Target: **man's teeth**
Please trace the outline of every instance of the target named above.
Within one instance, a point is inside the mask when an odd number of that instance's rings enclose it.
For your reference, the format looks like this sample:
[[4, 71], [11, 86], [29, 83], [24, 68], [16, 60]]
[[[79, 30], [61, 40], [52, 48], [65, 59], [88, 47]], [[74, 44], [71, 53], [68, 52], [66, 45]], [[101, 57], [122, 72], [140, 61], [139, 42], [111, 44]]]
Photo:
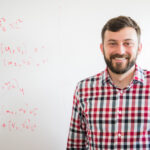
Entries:
[[117, 60], [125, 60], [125, 58], [114, 58]]

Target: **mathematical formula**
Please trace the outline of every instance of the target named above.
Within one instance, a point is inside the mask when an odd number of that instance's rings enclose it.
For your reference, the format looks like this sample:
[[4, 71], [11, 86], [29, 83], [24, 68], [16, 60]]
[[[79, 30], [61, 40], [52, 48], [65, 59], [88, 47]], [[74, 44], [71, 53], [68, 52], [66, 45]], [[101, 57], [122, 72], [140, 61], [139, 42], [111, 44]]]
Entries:
[[18, 82], [17, 79], [11, 79], [13, 80], [6, 81], [2, 83], [0, 83], [1, 90], [4, 92], [7, 91], [16, 90], [23, 95], [24, 95], [24, 88], [20, 87]]
[[[29, 45], [28, 43], [22, 42], [22, 44], [15, 44], [19, 41], [17, 41], [14, 43], [9, 40], [6, 42], [0, 42], [0, 67], [13, 68], [37, 67], [39, 67], [48, 63], [48, 57], [47, 52], [48, 52], [44, 45], [38, 46]], [[37, 120], [38, 108], [36, 107], [31, 106], [28, 104], [20, 105], [22, 106], [15, 104], [17, 105], [12, 106], [8, 103], [9, 104], [1, 105], [4, 103], [1, 98], [0, 113], [0, 128], [1, 128], [7, 131], [34, 131], [37, 127]], [[1, 81], [0, 86], [0, 90], [1, 94], [0, 96], [4, 96], [6, 94], [2, 94], [5, 93], [9, 95], [9, 91], [20, 93], [23, 97], [26, 94], [24, 89], [19, 83], [17, 79], [17, 74], [16, 77], [9, 80], [3, 81]], [[14, 34], [17, 30], [18, 33], [22, 27], [23, 22], [24, 23], [23, 19], [18, 18], [13, 21], [9, 21], [7, 18], [3, 17], [1, 18], [0, 19], [0, 32], [4, 32], [2, 33], [6, 35], [6, 40], [8, 35], [8, 34], [11, 30], [16, 31], [12, 33]], [[11, 73], [10, 71], [10, 75], [11, 77]]]
[[37, 129], [36, 118], [38, 110], [39, 109], [35, 107], [35, 108], [30, 107], [28, 106], [30, 105], [26, 104], [22, 107], [15, 108], [15, 109], [9, 106], [4, 105], [0, 107], [0, 128], [7, 129], [5, 130], [11, 131], [15, 130], [16, 131], [28, 130], [29, 131], [35, 131], [36, 127]]
[[18, 19], [12, 22], [8, 22], [6, 18], [2, 17], [4, 18], [0, 18], [0, 30], [4, 32], [6, 32], [11, 29], [20, 29], [20, 25], [24, 22], [23, 21], [22, 19]]
[[7, 45], [3, 43], [0, 43], [0, 52], [1, 62], [3, 66], [8, 67], [22, 67], [31, 66], [38, 67], [47, 63], [48, 61], [47, 55], [46, 57], [44, 54], [45, 50], [46, 51], [44, 46], [32, 48], [26, 48], [26, 46], [22, 44], [22, 45], [19, 46]]

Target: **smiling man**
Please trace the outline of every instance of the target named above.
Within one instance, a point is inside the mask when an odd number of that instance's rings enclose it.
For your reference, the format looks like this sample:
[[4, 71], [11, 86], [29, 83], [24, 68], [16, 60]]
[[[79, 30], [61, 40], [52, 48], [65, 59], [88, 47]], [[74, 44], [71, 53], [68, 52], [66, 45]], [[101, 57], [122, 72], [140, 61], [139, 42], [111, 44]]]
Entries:
[[108, 67], [108, 71], [113, 81], [118, 87], [123, 88], [127, 86], [132, 79], [133, 75], [134, 75], [135, 65], [136, 60], [137, 56], [140, 52], [142, 47], [140, 42], [140, 38], [138, 34], [140, 34], [140, 29], [137, 29], [137, 34], [135, 29], [131, 27], [126, 27], [122, 28], [117, 32], [116, 32], [109, 30], [105, 30], [106, 26], [105, 28], [104, 26], [105, 33], [101, 33], [105, 35], [101, 35], [104, 37], [103, 42], [100, 46], [102, 52], [104, 56], [105, 61]]
[[115, 149], [119, 150], [121, 149], [128, 150], [126, 149], [150, 150], [150, 72], [146, 70], [141, 69], [136, 63], [137, 56], [141, 53], [142, 45], [140, 39], [141, 32], [139, 26], [132, 18], [124, 16], [120, 16], [115, 18], [110, 19], [104, 26], [101, 33], [102, 39], [102, 43], [100, 44], [100, 48], [104, 57], [104, 59], [107, 65], [106, 69], [104, 71], [93, 76], [85, 79], [79, 82], [76, 88], [74, 96], [72, 114], [68, 139], [67, 146], [67, 150], [110, 150]]

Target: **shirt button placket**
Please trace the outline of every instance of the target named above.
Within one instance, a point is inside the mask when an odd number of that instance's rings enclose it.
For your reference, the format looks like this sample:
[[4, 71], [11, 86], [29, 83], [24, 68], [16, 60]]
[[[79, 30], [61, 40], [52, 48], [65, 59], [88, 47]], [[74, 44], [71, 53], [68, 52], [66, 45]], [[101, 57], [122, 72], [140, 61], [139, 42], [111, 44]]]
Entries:
[[123, 90], [120, 90], [118, 94], [118, 109], [117, 113], [118, 123], [118, 131], [117, 136], [118, 140], [117, 140], [120, 144], [122, 135], [120, 127], [119, 123], [120, 125], [119, 120], [121, 119], [122, 115], [122, 109], [119, 105], [120, 103], [121, 97], [123, 94]]

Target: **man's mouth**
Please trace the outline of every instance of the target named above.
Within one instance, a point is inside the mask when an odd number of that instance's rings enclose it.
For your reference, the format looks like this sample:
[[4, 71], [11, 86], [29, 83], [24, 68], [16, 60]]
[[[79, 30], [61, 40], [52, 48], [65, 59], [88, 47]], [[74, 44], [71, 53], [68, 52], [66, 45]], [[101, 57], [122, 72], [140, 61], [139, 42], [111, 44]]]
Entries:
[[117, 62], [123, 62], [127, 60], [128, 58], [129, 60], [129, 56], [127, 55], [122, 55], [114, 54], [116, 55], [112, 55], [110, 59], [111, 59]]
[[117, 60], [126, 60], [126, 58], [121, 58], [120, 58], [117, 57], [113, 59]]
[[116, 62], [123, 62], [127, 60], [127, 59], [123, 57], [123, 58], [116, 57], [112, 59]]

